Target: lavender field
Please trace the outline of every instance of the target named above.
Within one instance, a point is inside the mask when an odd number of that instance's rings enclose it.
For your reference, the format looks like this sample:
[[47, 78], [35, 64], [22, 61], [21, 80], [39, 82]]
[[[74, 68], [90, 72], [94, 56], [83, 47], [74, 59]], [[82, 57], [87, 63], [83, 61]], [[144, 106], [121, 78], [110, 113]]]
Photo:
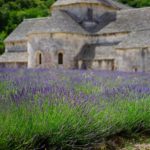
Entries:
[[76, 149], [99, 149], [98, 144], [116, 135], [120, 134], [131, 135], [137, 133], [150, 131], [150, 73], [133, 73], [115, 72], [101, 71], [53, 70], [40, 69], [36, 70], [0, 69], [0, 149], [5, 150], [30, 150], [34, 149], [47, 150], [63, 149], [67, 150]]

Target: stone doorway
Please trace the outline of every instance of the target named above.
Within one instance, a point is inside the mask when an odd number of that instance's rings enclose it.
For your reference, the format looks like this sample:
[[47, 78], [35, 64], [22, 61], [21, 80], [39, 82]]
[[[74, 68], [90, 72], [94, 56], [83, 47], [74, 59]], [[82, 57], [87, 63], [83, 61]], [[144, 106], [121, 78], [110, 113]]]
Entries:
[[76, 68], [85, 70], [88, 69], [92, 69], [92, 65], [91, 67], [92, 64], [92, 60], [79, 60], [77, 61], [77, 65], [78, 67]]
[[107, 70], [114, 71], [115, 69], [115, 60], [113, 59], [106, 59], [102, 60], [98, 60], [99, 68], [101, 68], [103, 70]]

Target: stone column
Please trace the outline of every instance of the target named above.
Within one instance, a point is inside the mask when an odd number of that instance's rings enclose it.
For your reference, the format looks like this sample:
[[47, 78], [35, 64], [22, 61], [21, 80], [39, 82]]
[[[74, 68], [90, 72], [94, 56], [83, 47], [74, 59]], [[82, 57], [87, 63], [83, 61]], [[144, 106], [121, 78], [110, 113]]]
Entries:
[[36, 66], [36, 57], [35, 52], [33, 48], [31, 43], [28, 42], [27, 46], [28, 52], [28, 68], [35, 68]]
[[102, 60], [101, 66], [102, 68], [102, 70], [106, 70], [107, 69], [107, 65], [105, 60]]

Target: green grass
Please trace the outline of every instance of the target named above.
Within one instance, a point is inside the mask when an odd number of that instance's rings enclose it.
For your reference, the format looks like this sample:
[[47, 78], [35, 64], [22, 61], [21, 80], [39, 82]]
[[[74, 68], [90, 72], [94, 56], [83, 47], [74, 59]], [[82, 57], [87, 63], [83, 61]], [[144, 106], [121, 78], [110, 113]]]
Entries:
[[113, 135], [118, 134], [122, 132], [129, 135], [130, 134], [137, 133], [142, 130], [143, 131], [149, 130], [150, 126], [150, 98], [142, 99], [138, 101], [117, 101], [105, 103], [105, 107], [99, 108], [92, 104], [74, 106], [65, 102], [61, 101], [56, 105], [56, 103], [49, 105], [47, 100], [41, 107], [35, 103], [34, 105], [30, 104], [24, 104], [17, 106], [13, 104], [6, 109], [1, 104], [0, 119], [0, 149], [11, 149], [15, 150], [24, 149], [31, 149], [38, 148], [44, 146], [48, 148], [62, 147], [64, 149], [68, 149], [79, 146], [84, 146], [88, 144], [92, 144], [103, 141], [103, 139]]
[[94, 86], [89, 83], [87, 83], [83, 85], [76, 84], [78, 85], [74, 85], [76, 86], [74, 87], [76, 92], [80, 93], [81, 92], [85, 94], [95, 94], [99, 92], [101, 92], [101, 91], [100, 87]]

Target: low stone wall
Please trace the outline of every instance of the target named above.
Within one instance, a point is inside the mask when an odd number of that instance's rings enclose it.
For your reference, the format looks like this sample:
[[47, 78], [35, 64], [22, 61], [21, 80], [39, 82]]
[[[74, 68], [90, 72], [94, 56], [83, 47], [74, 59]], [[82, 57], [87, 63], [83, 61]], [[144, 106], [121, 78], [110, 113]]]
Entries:
[[11, 62], [7, 63], [8, 62], [4, 63], [0, 63], [0, 68], [27, 68], [27, 62], [21, 62], [13, 63], [15, 62], [9, 63]]

